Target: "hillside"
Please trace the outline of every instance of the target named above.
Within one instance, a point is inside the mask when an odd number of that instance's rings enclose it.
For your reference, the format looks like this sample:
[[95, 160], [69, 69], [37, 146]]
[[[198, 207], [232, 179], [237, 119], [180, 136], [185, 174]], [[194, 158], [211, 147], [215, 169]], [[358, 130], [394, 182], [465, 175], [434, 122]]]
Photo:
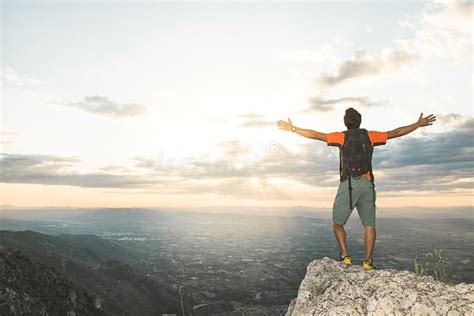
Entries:
[[89, 293], [79, 286], [63, 277], [57, 270], [40, 263], [34, 262], [21, 251], [2, 248], [0, 250], [0, 303], [0, 315], [9, 315], [13, 314], [22, 315], [26, 314], [51, 315], [61, 314], [66, 315], [72, 315], [72, 311], [77, 315], [108, 315], [101, 307], [101, 300], [96, 296]]
[[308, 266], [306, 275], [300, 286], [297, 298], [292, 300], [286, 314], [288, 316], [301, 315], [474, 315], [474, 284], [467, 284], [463, 283], [452, 286], [436, 281], [431, 276], [420, 276], [408, 271], [399, 271], [394, 269], [365, 271], [358, 265], [349, 266], [327, 257], [312, 261]]
[[127, 251], [113, 243], [92, 235], [72, 235], [52, 236], [30, 231], [13, 232], [9, 231], [0, 231], [0, 246], [21, 251], [30, 258], [34, 259], [35, 263], [40, 263], [59, 272], [60, 276], [74, 283], [100, 298], [102, 307], [113, 314], [128, 315], [152, 315], [175, 312], [179, 311], [178, 292], [170, 286], [162, 284], [158, 281], [150, 278], [134, 267], [117, 259], [128, 255]]

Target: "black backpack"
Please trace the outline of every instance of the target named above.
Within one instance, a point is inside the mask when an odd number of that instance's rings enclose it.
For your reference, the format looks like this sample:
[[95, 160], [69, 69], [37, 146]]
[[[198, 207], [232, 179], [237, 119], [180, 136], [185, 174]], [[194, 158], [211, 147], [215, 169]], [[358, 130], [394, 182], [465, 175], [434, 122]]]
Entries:
[[372, 161], [373, 147], [366, 129], [350, 129], [344, 132], [344, 142], [340, 151], [340, 181], [349, 180], [349, 186], [350, 208], [352, 211], [352, 192], [351, 177], [358, 179], [365, 173], [370, 172], [371, 180], [374, 190], [374, 205], [375, 203], [375, 191], [374, 176], [372, 170]]

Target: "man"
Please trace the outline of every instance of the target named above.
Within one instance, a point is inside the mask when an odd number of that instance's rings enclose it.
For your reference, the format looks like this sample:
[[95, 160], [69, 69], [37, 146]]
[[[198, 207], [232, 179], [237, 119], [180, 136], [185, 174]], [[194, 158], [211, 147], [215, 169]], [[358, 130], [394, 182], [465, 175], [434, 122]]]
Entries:
[[[437, 118], [431, 114], [425, 117], [421, 114], [416, 123], [398, 128], [388, 132], [368, 131], [359, 128], [361, 123], [361, 114], [353, 108], [348, 108], [345, 112], [344, 121], [347, 131], [327, 134], [294, 126], [291, 120], [285, 121], [280, 120], [277, 124], [280, 129], [293, 132], [305, 137], [326, 142], [330, 146], [336, 146], [340, 148], [341, 157], [340, 166], [340, 182], [333, 206], [332, 220], [334, 233], [340, 249], [340, 260], [347, 264], [353, 264], [346, 243], [346, 235], [344, 227], [354, 207], [356, 207], [364, 229], [364, 236], [365, 256], [362, 264], [363, 268], [368, 270], [375, 269], [372, 258], [376, 236], [375, 221], [375, 213], [376, 209], [375, 202], [376, 197], [374, 185], [374, 177], [371, 166], [372, 151], [374, 146], [384, 145], [388, 139], [404, 136], [416, 130], [417, 128], [432, 125]], [[366, 161], [367, 166], [359, 168], [347, 168], [348, 162], [354, 157], [350, 156], [351, 151], [347, 150], [348, 144], [353, 148], [363, 143], [365, 138], [368, 144], [358, 147], [366, 149], [366, 155], [356, 154], [351, 155]], [[356, 134], [357, 138], [349, 137]], [[358, 176], [352, 176], [358, 172]], [[357, 140], [354, 146], [354, 139]]]

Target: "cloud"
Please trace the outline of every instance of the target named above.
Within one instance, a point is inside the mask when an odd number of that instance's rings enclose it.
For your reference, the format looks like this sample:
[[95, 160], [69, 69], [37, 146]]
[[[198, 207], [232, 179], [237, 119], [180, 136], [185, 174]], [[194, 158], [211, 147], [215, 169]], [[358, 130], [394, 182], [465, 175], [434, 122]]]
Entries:
[[4, 83], [9, 85], [24, 89], [29, 88], [33, 85], [41, 83], [41, 81], [25, 75], [20, 74], [12, 68], [7, 66], [6, 65], [3, 69], [2, 75], [2, 79]]
[[[36, 155], [2, 154], [0, 158], [0, 167], [2, 171], [1, 183], [22, 183], [52, 185], [64, 185], [87, 188], [124, 189], [153, 194], [217, 194], [223, 196], [232, 196], [242, 198], [264, 198], [281, 199], [287, 196], [267, 180], [264, 175], [274, 175], [281, 171], [283, 175], [290, 170], [271, 167], [278, 167], [278, 160], [268, 160], [261, 166], [252, 163], [250, 167], [240, 167], [236, 165], [236, 161], [222, 160], [218, 162], [205, 161], [199, 158], [191, 159], [189, 164], [168, 166], [160, 162], [136, 158], [138, 170], [114, 165], [102, 168], [102, 169], [110, 172], [97, 172], [79, 173], [75, 170], [80, 160], [76, 157], [62, 157], [51, 155]], [[229, 159], [232, 152], [238, 147], [247, 147], [234, 141], [224, 145], [225, 148], [231, 149], [225, 159]]]
[[147, 173], [174, 176], [197, 180], [219, 180], [240, 179], [240, 181], [253, 177], [261, 178], [278, 177], [292, 180], [297, 182], [323, 185], [329, 182], [336, 185], [334, 168], [338, 165], [338, 153], [328, 149], [326, 144], [318, 142], [307, 143], [301, 146], [298, 154], [292, 152], [278, 142], [270, 142], [257, 148], [237, 141], [230, 141], [224, 146], [226, 150], [221, 158], [217, 160], [206, 159], [206, 157], [189, 157], [177, 162], [168, 163], [163, 159], [156, 160], [144, 157], [136, 157], [136, 167], [146, 170]]
[[471, 118], [470, 117], [466, 117], [459, 114], [453, 113], [441, 114], [443, 113], [438, 113], [437, 115], [436, 113], [436, 118], [439, 123], [445, 126], [450, 127], [456, 128], [460, 126], [463, 126], [468, 123]]
[[386, 105], [388, 102], [387, 100], [380, 102], [371, 101], [369, 97], [365, 96], [366, 97], [347, 97], [332, 99], [327, 99], [320, 97], [314, 97], [309, 100], [311, 106], [303, 111], [306, 112], [326, 112], [334, 110], [335, 106], [340, 105], [353, 106], [370, 107]]
[[370, 54], [361, 50], [357, 51], [353, 57], [338, 64], [336, 72], [332, 74], [327, 72], [320, 73], [315, 80], [317, 87], [322, 91], [327, 91], [349, 81], [364, 77], [374, 76], [379, 74], [397, 71], [403, 68], [413, 66], [420, 58], [443, 57], [448, 57], [456, 63], [464, 62], [472, 58], [473, 15], [474, 5], [473, 1], [438, 1], [425, 3], [419, 13], [400, 22], [401, 26], [413, 32], [413, 36], [393, 41], [393, 47], [384, 49], [380, 54]]
[[[2, 182], [13, 183], [32, 183], [50, 185], [67, 185], [91, 188], [130, 189], [157, 194], [212, 194], [242, 198], [260, 198], [287, 199], [289, 194], [286, 188], [272, 182], [269, 178], [280, 178], [298, 184], [309, 185], [315, 188], [336, 188], [339, 182], [339, 151], [321, 142], [311, 141], [302, 144], [297, 151], [291, 151], [282, 144], [273, 141], [258, 147], [235, 140], [219, 144], [223, 154], [218, 160], [212, 160], [205, 156], [186, 157], [180, 161], [137, 157], [133, 159], [134, 167], [110, 166], [104, 167], [101, 172], [78, 173], [76, 169], [80, 161], [77, 157], [61, 157], [50, 155], [1, 154], [0, 165], [2, 172]], [[386, 146], [376, 147], [374, 155], [374, 172], [376, 176], [376, 187], [379, 192], [411, 191], [412, 192], [429, 191], [433, 194], [447, 194], [461, 190], [472, 190], [474, 181], [474, 162], [472, 158], [474, 154], [474, 118], [462, 117], [463, 122], [454, 129], [421, 137], [406, 136], [388, 141]]]
[[256, 113], [249, 113], [242, 115], [239, 117], [246, 119], [259, 119], [264, 118], [264, 116]]
[[87, 112], [99, 115], [113, 118], [117, 118], [130, 117], [142, 115], [146, 112], [146, 107], [142, 105], [136, 104], [120, 104], [113, 101], [104, 96], [86, 96], [83, 101], [79, 102], [72, 102], [60, 100], [51, 101], [51, 104], [63, 106], [68, 106], [77, 108]]
[[380, 54], [370, 54], [364, 51], [357, 51], [353, 58], [345, 61], [338, 65], [336, 74], [330, 74], [326, 72], [322, 72], [316, 79], [317, 86], [324, 90], [329, 90], [345, 82], [356, 78], [370, 76], [389, 71], [395, 71], [400, 69], [405, 66], [412, 64], [417, 56], [412, 52], [408, 50], [397, 48], [398, 49], [387, 48]]
[[66, 185], [91, 188], [125, 188], [148, 187], [159, 182], [155, 179], [136, 174], [132, 175], [116, 175], [105, 173], [78, 173], [73, 170], [81, 160], [75, 157], [62, 157], [50, 155], [32, 155], [10, 154], [1, 154], [0, 165], [2, 172], [1, 182], [8, 183], [25, 183], [51, 185]]
[[218, 144], [218, 147], [222, 149], [224, 157], [233, 157], [233, 158], [252, 153], [252, 146], [248, 144], [245, 144], [238, 140], [234, 140], [232, 141], [228, 141], [222, 142]]
[[464, 123], [458, 125], [455, 129], [436, 134], [429, 134], [425, 137], [406, 137], [399, 139], [389, 140], [386, 146], [380, 147], [374, 156], [374, 170], [379, 169], [383, 172], [382, 190], [397, 190], [402, 188], [415, 191], [430, 190], [452, 190], [458, 188], [473, 188], [474, 161], [472, 158], [474, 154], [474, 141], [472, 137], [474, 130], [474, 118], [463, 118]]
[[240, 126], [246, 128], [258, 128], [265, 127], [276, 126], [276, 122], [267, 120], [256, 119], [254, 120], [249, 120], [241, 124]]
[[82, 102], [74, 102], [55, 99], [42, 95], [35, 91], [35, 87], [43, 82], [19, 73], [11, 67], [5, 66], [2, 71], [2, 81], [7, 85], [18, 88], [32, 95], [50, 99], [49, 103], [55, 105], [75, 107], [87, 112], [107, 117], [118, 118], [129, 117], [143, 115], [146, 111], [146, 106], [135, 104], [120, 104], [112, 101], [108, 98], [104, 96], [86, 96]]
[[276, 122], [265, 119], [265, 116], [259, 114], [253, 113], [249, 113], [247, 114], [239, 116], [244, 119], [244, 123], [241, 123], [240, 127], [249, 128], [255, 128], [272, 127], [276, 126]]
[[470, 1], [443, 1], [426, 2], [418, 15], [407, 18], [399, 23], [401, 26], [414, 32], [414, 37], [397, 41], [400, 46], [416, 51], [420, 55], [427, 58], [435, 56], [448, 57], [456, 63], [460, 63], [472, 59], [472, 50], [473, 22], [472, 18], [474, 10], [474, 2]]
[[22, 90], [27, 93], [31, 95], [38, 96], [42, 96], [35, 91], [36, 87], [44, 82], [28, 76], [23, 74], [21, 74], [11, 67], [5, 66], [2, 70], [1, 78], [3, 83], [8, 86], [14, 87]]
[[472, 136], [474, 132], [474, 119], [470, 118], [456, 129], [437, 134], [429, 134], [425, 137], [414, 137], [406, 136], [400, 139], [387, 140], [395, 142], [393, 146], [382, 148], [378, 155], [378, 159], [381, 159], [379, 166], [385, 168], [400, 168], [408, 165], [412, 166], [417, 165], [441, 165], [453, 163], [469, 164], [474, 168], [474, 160], [471, 158], [474, 153], [474, 140]]

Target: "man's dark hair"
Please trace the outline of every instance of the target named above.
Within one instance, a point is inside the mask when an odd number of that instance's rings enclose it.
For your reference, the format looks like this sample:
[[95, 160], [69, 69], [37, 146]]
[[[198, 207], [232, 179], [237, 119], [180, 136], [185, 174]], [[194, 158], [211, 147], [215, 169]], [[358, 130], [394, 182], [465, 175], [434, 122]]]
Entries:
[[344, 124], [346, 125], [347, 129], [356, 129], [360, 127], [361, 121], [361, 115], [358, 111], [351, 107], [351, 108], [346, 109], [344, 119]]

